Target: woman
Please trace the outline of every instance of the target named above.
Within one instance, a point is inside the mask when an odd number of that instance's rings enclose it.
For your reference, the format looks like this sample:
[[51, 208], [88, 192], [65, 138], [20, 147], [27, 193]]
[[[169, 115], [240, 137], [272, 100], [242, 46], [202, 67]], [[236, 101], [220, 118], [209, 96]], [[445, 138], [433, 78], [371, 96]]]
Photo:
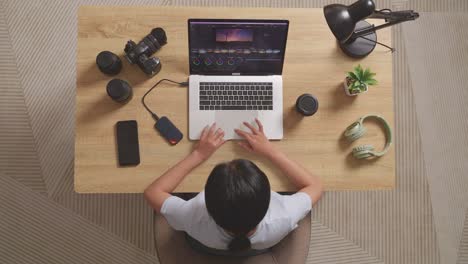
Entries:
[[244, 125], [250, 129], [251, 133], [240, 130], [234, 131], [245, 140], [237, 143], [246, 150], [265, 157], [278, 167], [300, 191], [292, 195], [282, 195], [270, 190], [270, 185], [267, 177], [255, 164], [247, 160], [235, 160], [217, 165], [209, 176], [204, 190], [191, 200], [186, 201], [170, 194], [189, 173], [212, 155], [226, 141], [223, 139], [224, 133], [221, 129], [217, 129], [215, 124], [204, 129], [199, 142], [192, 152], [181, 161], [158, 178], [145, 189], [145, 197], [152, 207], [166, 218], [170, 226], [177, 230], [186, 232], [190, 240], [213, 252], [227, 252], [236, 253], [249, 251], [256, 252], [269, 248], [281, 241], [286, 235], [297, 227], [297, 223], [310, 212], [312, 205], [318, 201], [322, 194], [322, 186], [320, 179], [290, 159], [270, 143], [263, 132], [263, 125], [257, 120], [258, 129], [244, 121]]

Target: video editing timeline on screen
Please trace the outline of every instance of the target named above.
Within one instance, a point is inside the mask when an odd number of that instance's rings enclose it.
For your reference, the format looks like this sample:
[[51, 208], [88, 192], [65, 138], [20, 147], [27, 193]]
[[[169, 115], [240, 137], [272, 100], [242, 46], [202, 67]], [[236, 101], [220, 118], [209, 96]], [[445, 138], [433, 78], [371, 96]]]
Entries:
[[282, 64], [286, 39], [284, 34], [287, 29], [287, 23], [272, 23], [265, 25], [265, 23], [258, 24], [250, 23], [231, 23], [215, 22], [210, 24], [193, 22], [190, 26], [191, 34], [190, 65], [192, 73], [215, 73], [219, 74], [244, 73], [259, 73], [280, 74], [282, 70]]

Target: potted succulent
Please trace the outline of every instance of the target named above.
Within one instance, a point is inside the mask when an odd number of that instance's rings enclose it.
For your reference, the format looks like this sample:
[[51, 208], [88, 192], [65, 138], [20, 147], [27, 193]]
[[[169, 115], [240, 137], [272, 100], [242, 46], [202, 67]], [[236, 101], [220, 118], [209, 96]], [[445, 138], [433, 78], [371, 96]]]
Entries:
[[344, 82], [344, 87], [345, 93], [349, 96], [354, 96], [368, 91], [368, 86], [377, 84], [377, 81], [374, 79], [375, 73], [371, 72], [369, 68], [364, 70], [361, 65], [357, 65], [352, 72], [348, 72]]

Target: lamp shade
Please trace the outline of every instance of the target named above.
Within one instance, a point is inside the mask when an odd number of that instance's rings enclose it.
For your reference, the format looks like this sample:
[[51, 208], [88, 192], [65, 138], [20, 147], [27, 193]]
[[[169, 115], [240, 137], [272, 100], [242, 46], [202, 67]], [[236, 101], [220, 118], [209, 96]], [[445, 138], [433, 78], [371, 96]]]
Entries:
[[328, 5], [324, 7], [324, 14], [328, 25], [330, 29], [338, 41], [342, 43], [346, 42], [352, 35], [358, 22], [373, 14], [375, 10], [375, 3], [371, 0], [358, 0], [358, 1], [348, 6], [339, 4], [334, 4]]

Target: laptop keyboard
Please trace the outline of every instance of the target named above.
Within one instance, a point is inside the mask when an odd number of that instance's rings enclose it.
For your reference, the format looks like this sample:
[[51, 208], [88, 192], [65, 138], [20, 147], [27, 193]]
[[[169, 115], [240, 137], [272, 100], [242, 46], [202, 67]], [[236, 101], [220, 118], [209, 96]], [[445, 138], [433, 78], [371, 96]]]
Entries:
[[273, 110], [273, 91], [271, 82], [200, 82], [199, 93], [199, 110]]

